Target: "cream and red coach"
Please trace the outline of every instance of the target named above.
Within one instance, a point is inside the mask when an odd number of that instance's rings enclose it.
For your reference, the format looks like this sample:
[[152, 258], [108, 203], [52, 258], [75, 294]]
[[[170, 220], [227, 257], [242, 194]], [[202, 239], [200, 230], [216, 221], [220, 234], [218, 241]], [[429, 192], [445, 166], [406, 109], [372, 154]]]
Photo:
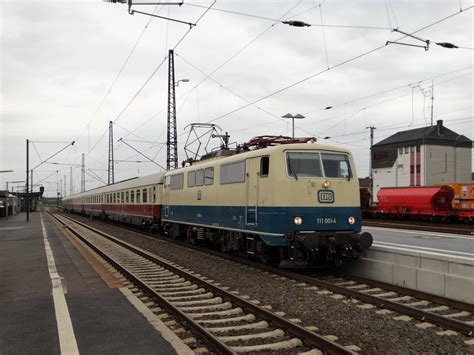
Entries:
[[111, 185], [105, 186], [67, 197], [63, 199], [63, 206], [65, 210], [94, 216], [107, 218], [121, 222], [150, 227], [159, 227], [161, 214], [162, 200], [162, 173], [156, 173], [151, 175], [127, 180]]

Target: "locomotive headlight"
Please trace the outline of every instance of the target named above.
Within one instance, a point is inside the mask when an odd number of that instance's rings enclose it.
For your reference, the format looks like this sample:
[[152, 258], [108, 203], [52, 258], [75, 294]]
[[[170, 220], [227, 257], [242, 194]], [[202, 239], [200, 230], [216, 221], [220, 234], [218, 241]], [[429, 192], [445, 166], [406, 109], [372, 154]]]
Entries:
[[325, 188], [329, 188], [331, 185], [331, 184], [329, 180], [327, 180], [323, 182], [322, 186]]
[[355, 222], [355, 218], [352, 216], [351, 215], [348, 219], [348, 223], [351, 225], [353, 225]]
[[300, 217], [295, 217], [294, 219], [294, 223], [297, 225], [301, 225], [303, 223], [303, 219]]

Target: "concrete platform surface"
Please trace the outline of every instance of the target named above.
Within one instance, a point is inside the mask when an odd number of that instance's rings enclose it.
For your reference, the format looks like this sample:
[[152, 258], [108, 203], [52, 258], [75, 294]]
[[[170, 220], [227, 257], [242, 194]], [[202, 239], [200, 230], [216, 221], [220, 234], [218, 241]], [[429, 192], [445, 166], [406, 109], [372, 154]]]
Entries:
[[363, 227], [363, 231], [371, 233], [374, 239], [374, 245], [390, 247], [403, 248], [409, 250], [436, 253], [443, 255], [465, 257], [474, 259], [474, 236], [445, 233], [441, 233], [422, 231], [375, 227]]
[[45, 212], [38, 212], [30, 214], [30, 222], [26, 222], [25, 214], [21, 214], [7, 220], [0, 221], [0, 355], [29, 353], [50, 354], [68, 353], [99, 354], [174, 354], [190, 351], [185, 345], [174, 339], [167, 329], [161, 331], [147, 319], [137, 306], [129, 302], [130, 294], [126, 297], [123, 289], [119, 289], [120, 283], [106, 283], [65, 235], [61, 233]]

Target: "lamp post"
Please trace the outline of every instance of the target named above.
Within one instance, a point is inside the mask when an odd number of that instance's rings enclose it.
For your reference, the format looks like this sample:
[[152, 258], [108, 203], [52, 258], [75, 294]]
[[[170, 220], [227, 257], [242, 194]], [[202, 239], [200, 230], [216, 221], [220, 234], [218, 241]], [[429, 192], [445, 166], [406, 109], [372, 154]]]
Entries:
[[284, 118], [291, 118], [292, 120], [292, 138], [295, 138], [295, 131], [294, 120], [297, 119], [303, 119], [306, 117], [300, 114], [293, 115], [290, 113], [288, 113], [281, 117]]
[[179, 80], [175, 82], [175, 87], [178, 87], [180, 82], [186, 82], [186, 83], [190, 81], [189, 79], [179, 79]]

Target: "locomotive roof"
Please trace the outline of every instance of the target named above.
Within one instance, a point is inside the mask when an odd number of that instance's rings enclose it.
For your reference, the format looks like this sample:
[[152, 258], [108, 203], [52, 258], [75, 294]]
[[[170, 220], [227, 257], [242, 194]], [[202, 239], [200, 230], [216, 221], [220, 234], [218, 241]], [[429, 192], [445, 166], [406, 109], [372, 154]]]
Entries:
[[348, 149], [330, 145], [325, 145], [314, 142], [310, 142], [304, 143], [285, 144], [247, 151], [232, 155], [216, 157], [202, 161], [198, 161], [189, 166], [175, 170], [166, 172], [165, 175], [176, 173], [183, 169], [203, 168], [207, 166], [214, 166], [218, 160], [218, 162], [224, 164], [243, 160], [247, 158], [263, 156], [277, 152], [282, 152], [286, 150], [313, 150], [345, 153], [350, 154]]
[[66, 199], [70, 197], [83, 197], [91, 195], [112, 192], [119, 190], [134, 188], [154, 184], [162, 183], [162, 180], [164, 175], [163, 171], [158, 173], [156, 173], [141, 177], [137, 177], [118, 182], [111, 185], [104, 186], [89, 190], [85, 192], [69, 196]]

